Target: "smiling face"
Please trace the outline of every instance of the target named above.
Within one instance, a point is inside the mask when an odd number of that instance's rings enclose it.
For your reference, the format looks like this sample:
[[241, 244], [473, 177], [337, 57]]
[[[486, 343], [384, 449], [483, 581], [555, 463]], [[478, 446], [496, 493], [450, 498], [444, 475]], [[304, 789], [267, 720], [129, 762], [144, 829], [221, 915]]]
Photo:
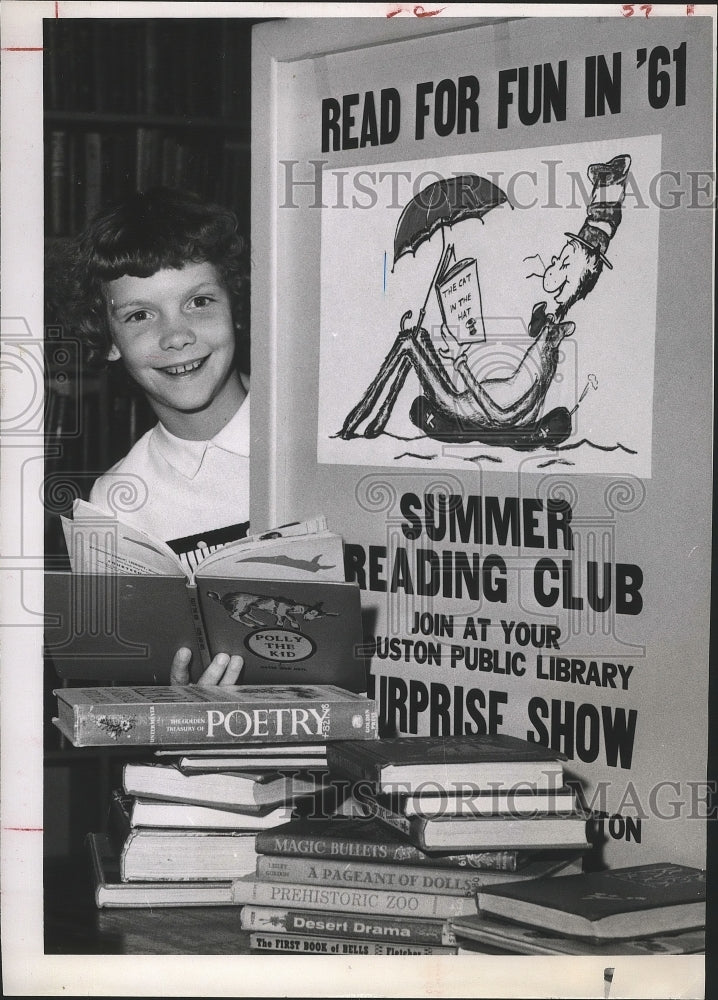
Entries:
[[543, 288], [549, 294], [553, 295], [555, 303], [560, 306], [565, 306], [572, 301], [578, 290], [580, 280], [589, 265], [588, 256], [584, 248], [574, 241], [568, 241], [564, 246], [559, 256], [553, 257], [543, 276]]
[[146, 278], [125, 275], [107, 283], [104, 290], [113, 345], [108, 360], [121, 358], [129, 374], [146, 394], [156, 415], [169, 431], [179, 437], [200, 440], [214, 436], [234, 415], [244, 399], [245, 392], [234, 366], [235, 336], [229, 296], [213, 264], [192, 262], [179, 269], [162, 269]]

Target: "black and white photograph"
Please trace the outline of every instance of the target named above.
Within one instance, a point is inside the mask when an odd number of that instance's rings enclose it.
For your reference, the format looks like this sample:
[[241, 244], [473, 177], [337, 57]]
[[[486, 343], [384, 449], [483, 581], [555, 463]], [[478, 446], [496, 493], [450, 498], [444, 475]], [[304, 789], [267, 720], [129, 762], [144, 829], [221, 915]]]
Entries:
[[2, 351], [0, 400], [2, 955], [6, 996], [162, 996], [702, 998], [712, 995], [716, 692], [711, 653], [713, 459], [716, 17], [715, 5], [287, 4], [4, 0], [2, 12]]

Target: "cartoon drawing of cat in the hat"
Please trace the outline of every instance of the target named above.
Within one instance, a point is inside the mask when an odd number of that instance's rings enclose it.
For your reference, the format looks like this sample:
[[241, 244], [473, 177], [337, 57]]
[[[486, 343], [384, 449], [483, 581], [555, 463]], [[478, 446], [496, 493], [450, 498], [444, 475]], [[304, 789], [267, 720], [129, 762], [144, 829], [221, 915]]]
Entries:
[[[544, 292], [552, 298], [553, 312], [548, 311], [546, 300], [533, 307], [528, 333], [533, 341], [514, 371], [506, 377], [478, 380], [467, 363], [468, 347], [459, 343], [449, 329], [441, 330], [447, 350], [437, 350], [426, 329], [403, 326], [379, 371], [358, 404], [348, 414], [339, 435], [347, 440], [357, 436], [376, 437], [384, 430], [409, 370], [414, 369], [423, 393], [413, 401], [409, 417], [428, 437], [451, 443], [475, 441], [525, 450], [555, 446], [571, 435], [573, 411], [559, 406], [543, 415], [544, 400], [558, 368], [560, 343], [574, 332], [575, 324], [564, 319], [571, 307], [591, 293], [605, 267], [613, 269], [606, 252], [621, 222], [624, 194], [631, 163], [630, 155], [620, 154], [606, 163], [594, 163], [586, 170], [593, 187], [584, 222], [577, 233], [568, 232], [562, 249], [546, 266], [537, 255]], [[456, 387], [443, 366], [450, 359], [463, 387]], [[357, 429], [368, 419], [363, 435]]]

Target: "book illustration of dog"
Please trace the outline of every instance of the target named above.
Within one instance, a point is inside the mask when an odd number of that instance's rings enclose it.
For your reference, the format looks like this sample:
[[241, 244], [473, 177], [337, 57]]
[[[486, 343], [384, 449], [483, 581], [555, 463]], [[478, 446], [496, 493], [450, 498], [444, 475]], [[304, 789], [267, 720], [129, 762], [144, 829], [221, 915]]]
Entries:
[[208, 591], [207, 596], [219, 602], [231, 618], [249, 627], [281, 627], [300, 631], [299, 619], [308, 621], [330, 616], [339, 616], [338, 613], [323, 611], [321, 602], [310, 604], [290, 598], [241, 592], [230, 592], [222, 596], [214, 591]]

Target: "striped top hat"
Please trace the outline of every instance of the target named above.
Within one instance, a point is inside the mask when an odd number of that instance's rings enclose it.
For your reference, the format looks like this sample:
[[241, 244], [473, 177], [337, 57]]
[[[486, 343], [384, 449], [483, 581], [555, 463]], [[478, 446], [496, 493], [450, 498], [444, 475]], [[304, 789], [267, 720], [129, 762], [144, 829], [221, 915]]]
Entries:
[[587, 208], [586, 218], [578, 234], [566, 232], [566, 236], [578, 242], [597, 255], [606, 266], [611, 269], [612, 265], [605, 255], [609, 244], [621, 222], [623, 201], [626, 183], [631, 163], [630, 156], [623, 154], [615, 157], [607, 163], [598, 163], [590, 165], [587, 172], [593, 186], [591, 201]]

